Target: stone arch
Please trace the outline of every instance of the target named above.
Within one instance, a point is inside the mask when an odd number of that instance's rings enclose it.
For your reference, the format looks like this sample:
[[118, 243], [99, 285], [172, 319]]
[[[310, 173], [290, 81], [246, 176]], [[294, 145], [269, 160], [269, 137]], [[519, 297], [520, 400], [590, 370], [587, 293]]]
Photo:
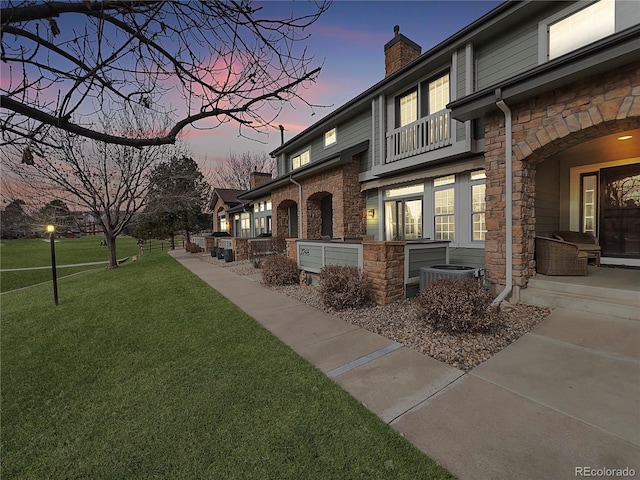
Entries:
[[299, 237], [299, 230], [298, 203], [294, 200], [286, 198], [280, 201], [276, 207], [274, 227], [275, 227], [273, 234], [277, 237], [295, 238]]
[[220, 206], [214, 214], [214, 219], [215, 223], [214, 227], [214, 231], [222, 231], [220, 217], [220, 213], [225, 211], [224, 210], [224, 206]]
[[333, 194], [326, 191], [319, 191], [308, 196], [306, 202], [306, 238], [319, 238], [322, 236], [333, 236], [334, 229], [333, 220]]
[[[521, 287], [526, 286], [527, 279], [535, 273], [534, 248], [535, 229], [536, 165], [548, 158], [581, 143], [615, 133], [640, 127], [640, 61], [632, 64], [540, 95], [524, 102], [510, 106], [512, 112], [513, 192], [513, 266], [514, 284]], [[487, 174], [486, 212], [487, 234], [485, 245], [485, 260], [487, 277], [492, 284], [505, 284], [505, 199], [505, 131], [504, 116], [500, 113], [487, 116], [485, 131], [485, 167]]]

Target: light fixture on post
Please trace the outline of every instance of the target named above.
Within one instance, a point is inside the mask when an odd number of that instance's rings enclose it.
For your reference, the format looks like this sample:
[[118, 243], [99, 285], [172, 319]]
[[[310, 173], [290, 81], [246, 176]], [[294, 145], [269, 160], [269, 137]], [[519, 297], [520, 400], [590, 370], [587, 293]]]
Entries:
[[52, 276], [53, 286], [54, 302], [57, 307], [58, 305], [58, 300], [57, 277], [56, 265], [55, 252], [55, 225], [51, 224], [47, 224], [46, 231], [49, 233], [50, 237], [51, 262], [52, 268]]

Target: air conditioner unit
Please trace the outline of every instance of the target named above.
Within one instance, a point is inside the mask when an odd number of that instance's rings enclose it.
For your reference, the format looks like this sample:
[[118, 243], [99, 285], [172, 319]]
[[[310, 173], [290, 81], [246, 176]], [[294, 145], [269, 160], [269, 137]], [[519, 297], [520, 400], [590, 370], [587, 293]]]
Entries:
[[426, 267], [422, 267], [419, 269], [420, 289], [421, 291], [431, 282], [437, 279], [444, 278], [454, 279], [471, 278], [477, 276], [477, 269], [473, 267], [458, 265], [453, 265], [443, 264], [441, 265], [434, 265]]

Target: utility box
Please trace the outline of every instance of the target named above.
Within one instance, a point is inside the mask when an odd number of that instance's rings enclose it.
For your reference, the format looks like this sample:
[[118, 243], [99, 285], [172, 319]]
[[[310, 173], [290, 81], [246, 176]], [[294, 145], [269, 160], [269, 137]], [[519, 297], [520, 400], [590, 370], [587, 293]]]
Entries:
[[444, 278], [454, 279], [473, 278], [476, 274], [476, 268], [467, 266], [443, 264], [441, 265], [434, 265], [426, 267], [421, 267], [419, 270], [420, 286], [420, 291], [424, 290], [428, 284], [437, 279]]

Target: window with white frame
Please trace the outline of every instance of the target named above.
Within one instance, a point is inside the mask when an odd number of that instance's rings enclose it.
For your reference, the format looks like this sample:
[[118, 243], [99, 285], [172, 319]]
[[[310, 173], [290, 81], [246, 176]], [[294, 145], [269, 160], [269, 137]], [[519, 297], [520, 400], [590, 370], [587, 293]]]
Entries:
[[471, 223], [472, 229], [471, 242], [484, 241], [486, 236], [486, 226], [485, 217], [486, 203], [485, 199], [486, 189], [486, 174], [484, 170], [479, 170], [470, 173], [471, 197]]
[[615, 0], [600, 0], [596, 1], [580, 1], [540, 23], [539, 28], [540, 44], [542, 49], [539, 58], [540, 62], [551, 60], [615, 33]]
[[303, 152], [293, 157], [292, 156], [291, 163], [292, 169], [296, 169], [310, 162], [310, 154], [309, 150], [307, 150]]
[[423, 201], [424, 183], [392, 188], [385, 191], [385, 200], [384, 204], [385, 218], [385, 238], [388, 240], [406, 240], [423, 238]]
[[397, 127], [402, 127], [414, 122], [418, 119], [418, 96], [417, 89], [415, 88], [409, 92], [404, 94], [397, 99]]
[[324, 146], [327, 147], [336, 143], [337, 141], [337, 127], [336, 129], [335, 127], [330, 130], [324, 133]]
[[250, 214], [248, 213], [242, 213], [240, 217], [241, 235], [241, 237], [246, 238], [250, 237], [251, 235]]
[[221, 232], [225, 232], [228, 231], [227, 228], [227, 220], [226, 216], [222, 216], [221, 218], [220, 216], [220, 230]]
[[448, 240], [453, 241], [455, 238], [455, 175], [450, 175], [445, 177], [436, 178], [433, 183], [434, 189], [434, 210], [435, 240]]
[[449, 102], [450, 95], [449, 94], [449, 72], [433, 80], [428, 83], [429, 97], [428, 110], [428, 114], [431, 115], [446, 109], [446, 106]]
[[271, 233], [271, 224], [272, 204], [271, 200], [263, 201], [265, 200], [254, 203], [254, 235], [257, 236], [263, 234]]

